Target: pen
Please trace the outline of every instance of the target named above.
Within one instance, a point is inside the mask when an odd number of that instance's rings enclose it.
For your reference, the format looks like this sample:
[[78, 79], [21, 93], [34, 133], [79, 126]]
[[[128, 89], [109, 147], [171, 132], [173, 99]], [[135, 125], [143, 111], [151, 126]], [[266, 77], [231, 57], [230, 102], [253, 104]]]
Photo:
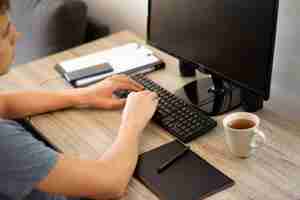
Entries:
[[163, 163], [157, 170], [158, 173], [161, 173], [162, 172], [170, 166], [177, 160], [183, 156], [184, 154], [185, 156], [185, 153], [189, 151], [190, 147], [189, 146], [185, 146], [185, 148], [181, 151], [179, 152], [170, 159]]

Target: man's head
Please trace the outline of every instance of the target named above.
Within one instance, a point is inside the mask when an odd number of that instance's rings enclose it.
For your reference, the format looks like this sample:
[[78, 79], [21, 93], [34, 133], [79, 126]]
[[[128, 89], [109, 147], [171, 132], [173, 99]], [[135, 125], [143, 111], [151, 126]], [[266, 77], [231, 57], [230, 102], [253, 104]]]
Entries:
[[5, 13], [9, 10], [10, 4], [9, 0], [0, 0], [0, 11], [1, 13]]
[[9, 67], [12, 63], [14, 59], [15, 53], [15, 49], [17, 38], [19, 37], [19, 33], [16, 31], [16, 27], [9, 21], [8, 12], [10, 7], [9, 2], [9, 0], [0, 0], [0, 74], [3, 74], [7, 72]]

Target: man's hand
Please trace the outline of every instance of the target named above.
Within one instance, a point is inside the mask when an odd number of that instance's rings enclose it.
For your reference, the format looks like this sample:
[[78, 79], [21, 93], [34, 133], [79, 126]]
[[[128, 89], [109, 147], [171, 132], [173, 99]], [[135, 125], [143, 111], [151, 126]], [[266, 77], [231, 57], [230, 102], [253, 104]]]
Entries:
[[111, 77], [110, 77], [98, 83], [88, 87], [79, 89], [80, 90], [80, 94], [83, 100], [81, 104], [82, 105], [95, 108], [110, 109], [117, 109], [122, 107], [125, 105], [126, 99], [121, 99], [114, 97], [113, 92], [114, 92], [118, 90], [126, 89], [125, 90], [140, 91], [144, 89], [144, 87], [138, 83], [132, 80], [128, 77], [125, 75], [116, 75]]
[[134, 92], [129, 94], [125, 108], [123, 112], [121, 128], [130, 129], [132, 133], [134, 131], [138, 133], [141, 133], [154, 114], [158, 104], [158, 97], [156, 93], [148, 91], [142, 91], [140, 92]]

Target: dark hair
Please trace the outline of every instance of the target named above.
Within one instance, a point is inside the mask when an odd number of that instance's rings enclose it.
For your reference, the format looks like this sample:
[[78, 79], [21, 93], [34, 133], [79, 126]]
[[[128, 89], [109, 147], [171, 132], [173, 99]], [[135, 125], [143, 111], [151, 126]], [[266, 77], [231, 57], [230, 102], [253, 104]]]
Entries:
[[0, 0], [0, 14], [4, 14], [5, 13], [9, 10], [10, 6], [10, 1], [8, 0]]

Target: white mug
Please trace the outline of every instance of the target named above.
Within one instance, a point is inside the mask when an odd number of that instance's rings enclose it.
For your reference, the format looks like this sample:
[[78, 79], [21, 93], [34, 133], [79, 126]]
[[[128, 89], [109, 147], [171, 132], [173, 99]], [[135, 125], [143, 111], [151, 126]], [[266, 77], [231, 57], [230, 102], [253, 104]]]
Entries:
[[[266, 137], [264, 133], [258, 129], [260, 121], [260, 119], [255, 115], [251, 113], [243, 112], [238, 112], [236, 113], [230, 114], [224, 118], [223, 123], [223, 124], [225, 131], [225, 136], [226, 142], [232, 154], [238, 157], [245, 158], [249, 157], [253, 151], [254, 150], [266, 143]], [[248, 120], [252, 122], [254, 124], [250, 127], [246, 128], [236, 128], [232, 127], [233, 123], [233, 122], [237, 122], [237, 120]], [[260, 140], [260, 142], [257, 141]]]

